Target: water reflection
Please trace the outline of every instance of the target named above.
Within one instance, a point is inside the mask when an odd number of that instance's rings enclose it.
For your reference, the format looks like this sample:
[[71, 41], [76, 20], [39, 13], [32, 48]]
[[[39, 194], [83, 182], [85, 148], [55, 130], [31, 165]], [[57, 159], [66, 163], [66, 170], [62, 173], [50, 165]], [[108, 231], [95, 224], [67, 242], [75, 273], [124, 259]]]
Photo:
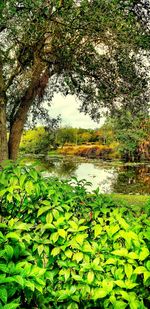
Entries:
[[91, 190], [95, 189], [99, 187], [101, 192], [112, 193], [110, 192], [129, 194], [150, 194], [150, 165], [137, 165], [133, 166], [129, 165], [113, 166], [114, 165], [109, 163], [103, 162], [99, 162], [95, 161], [91, 162], [89, 160], [85, 161], [80, 161], [75, 158], [62, 157], [64, 158], [56, 157], [51, 157], [53, 158], [41, 159], [38, 162], [38, 167], [47, 171], [43, 173], [46, 177], [51, 175], [63, 178], [69, 178], [73, 176], [77, 177], [79, 180], [84, 179], [92, 184]]
[[115, 183], [114, 184], [113, 188], [113, 192], [129, 194], [133, 193], [136, 194], [150, 194], [150, 166], [148, 165], [140, 165], [138, 166], [123, 166], [119, 168], [118, 172], [118, 176]]

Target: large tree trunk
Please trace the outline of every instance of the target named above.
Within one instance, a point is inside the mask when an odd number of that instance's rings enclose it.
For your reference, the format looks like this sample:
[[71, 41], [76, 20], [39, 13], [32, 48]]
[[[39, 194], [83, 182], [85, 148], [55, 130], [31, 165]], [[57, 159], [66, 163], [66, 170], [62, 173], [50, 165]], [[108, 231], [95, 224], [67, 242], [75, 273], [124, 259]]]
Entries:
[[31, 106], [32, 102], [32, 100], [28, 98], [26, 98], [22, 103], [19, 108], [15, 118], [10, 129], [9, 142], [8, 141], [9, 158], [12, 160], [16, 160], [18, 155], [18, 152], [22, 134], [23, 132], [24, 125], [26, 121], [28, 112]]
[[31, 79], [30, 85], [25, 94], [21, 99], [18, 110], [17, 111], [14, 118], [11, 123], [9, 141], [8, 145], [9, 153], [9, 158], [13, 160], [16, 160], [18, 155], [19, 147], [24, 127], [27, 117], [30, 108], [36, 96], [40, 93], [40, 89], [45, 88], [47, 84], [48, 80], [48, 73], [46, 69], [44, 72], [45, 66], [44, 64], [37, 61], [34, 68], [32, 76], [32, 81]]
[[7, 136], [6, 119], [6, 101], [5, 94], [4, 83], [2, 71], [2, 65], [0, 62], [0, 162], [4, 160], [8, 159], [8, 153]]

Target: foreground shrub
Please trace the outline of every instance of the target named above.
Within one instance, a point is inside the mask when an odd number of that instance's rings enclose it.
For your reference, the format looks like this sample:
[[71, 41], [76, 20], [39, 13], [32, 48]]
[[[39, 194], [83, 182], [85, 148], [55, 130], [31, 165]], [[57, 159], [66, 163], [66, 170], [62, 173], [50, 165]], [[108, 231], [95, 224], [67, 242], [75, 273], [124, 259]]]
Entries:
[[5, 223], [1, 223], [0, 226], [0, 308], [7, 309], [20, 308], [20, 304], [26, 308], [30, 308], [36, 304], [37, 300], [38, 294], [42, 293], [43, 289], [45, 285], [44, 276], [45, 270], [37, 266], [37, 261], [29, 249], [31, 242], [30, 231], [31, 233], [31, 225], [20, 222], [16, 219], [12, 219]]
[[[97, 190], [90, 194], [86, 191], [85, 181], [70, 180], [72, 184], [68, 181], [60, 181], [56, 179], [44, 179], [35, 169], [27, 167], [9, 166], [0, 173], [0, 198], [2, 218], [1, 231], [4, 240], [1, 244], [1, 252], [5, 251], [6, 259], [1, 253], [0, 274], [6, 278], [19, 276], [18, 281], [13, 278], [13, 285], [14, 293], [10, 296], [8, 282], [0, 282], [3, 291], [8, 291], [0, 294], [1, 308], [27, 308], [28, 303], [31, 308], [60, 308], [64, 309], [85, 308], [113, 308], [117, 309], [126, 308], [136, 309], [141, 308], [149, 308], [150, 304], [149, 288], [150, 280], [150, 262], [149, 258], [150, 238], [150, 223], [148, 214], [136, 214], [127, 207], [120, 208], [110, 199], [101, 195]], [[14, 307], [9, 307], [10, 301], [15, 303]], [[9, 256], [9, 263], [7, 259], [7, 251]], [[10, 272], [14, 267], [15, 273]], [[8, 268], [10, 262], [13, 267]], [[22, 249], [16, 249], [19, 245]], [[8, 298], [4, 297], [7, 292]], [[27, 267], [27, 271], [23, 270]]]

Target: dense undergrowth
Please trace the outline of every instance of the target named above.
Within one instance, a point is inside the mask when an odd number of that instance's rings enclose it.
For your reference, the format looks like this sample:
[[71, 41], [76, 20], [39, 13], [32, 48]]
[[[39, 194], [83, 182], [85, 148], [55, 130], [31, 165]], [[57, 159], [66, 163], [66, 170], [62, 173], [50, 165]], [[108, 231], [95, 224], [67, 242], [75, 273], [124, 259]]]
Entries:
[[90, 308], [141, 309], [150, 307], [150, 296], [149, 292], [150, 278], [150, 261], [149, 257], [150, 239], [150, 222], [148, 213], [137, 213], [124, 206], [120, 207], [110, 198], [102, 195], [96, 190], [91, 194], [87, 193], [85, 180], [79, 182], [74, 178], [70, 181], [64, 181], [56, 179], [44, 179], [33, 167], [8, 165], [0, 173], [0, 205], [1, 209], [0, 240], [0, 308], [8, 309], [21, 308], [59, 308], [65, 309]]
[[58, 152], [64, 155], [71, 155], [84, 157], [91, 158], [98, 158], [106, 160], [110, 159], [119, 158], [119, 154], [116, 149], [116, 143], [115, 143], [108, 146], [109, 145], [73, 145], [67, 146], [67, 145], [62, 148], [59, 149]]

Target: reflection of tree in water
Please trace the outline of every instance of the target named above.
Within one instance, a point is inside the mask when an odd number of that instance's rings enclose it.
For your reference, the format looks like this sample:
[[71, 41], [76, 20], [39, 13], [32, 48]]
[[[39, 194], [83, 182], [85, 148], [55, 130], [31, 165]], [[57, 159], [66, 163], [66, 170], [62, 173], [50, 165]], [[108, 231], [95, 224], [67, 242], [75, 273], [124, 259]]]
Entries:
[[39, 172], [40, 171], [45, 171], [51, 174], [53, 174], [59, 177], [69, 177], [74, 176], [75, 172], [77, 169], [79, 165], [80, 164], [70, 159], [64, 159], [57, 157], [47, 158], [49, 159], [42, 158], [37, 160], [37, 159], [30, 157], [31, 158], [27, 158], [25, 162], [29, 162], [29, 164], [33, 164]]
[[79, 163], [75, 162], [71, 160], [63, 160], [62, 161], [61, 160], [57, 166], [56, 168], [55, 166], [55, 170], [58, 175], [58, 176], [69, 177], [73, 176], [78, 167]]
[[39, 168], [42, 169], [43, 169], [51, 173], [54, 171], [55, 171], [56, 168], [55, 163], [53, 160], [47, 160], [43, 159], [40, 161]]
[[69, 177], [73, 176], [74, 173], [78, 167], [78, 163], [71, 160], [62, 159], [58, 158], [51, 158], [47, 160], [41, 160], [41, 168], [42, 168], [49, 172], [49, 173], [56, 174], [56, 176], [61, 177]]
[[118, 174], [116, 181], [113, 186], [113, 191], [119, 193], [131, 194], [129, 193], [137, 194], [135, 193], [142, 194], [149, 194], [150, 192], [150, 167], [145, 165], [141, 165], [143, 166], [123, 166], [119, 169]]

